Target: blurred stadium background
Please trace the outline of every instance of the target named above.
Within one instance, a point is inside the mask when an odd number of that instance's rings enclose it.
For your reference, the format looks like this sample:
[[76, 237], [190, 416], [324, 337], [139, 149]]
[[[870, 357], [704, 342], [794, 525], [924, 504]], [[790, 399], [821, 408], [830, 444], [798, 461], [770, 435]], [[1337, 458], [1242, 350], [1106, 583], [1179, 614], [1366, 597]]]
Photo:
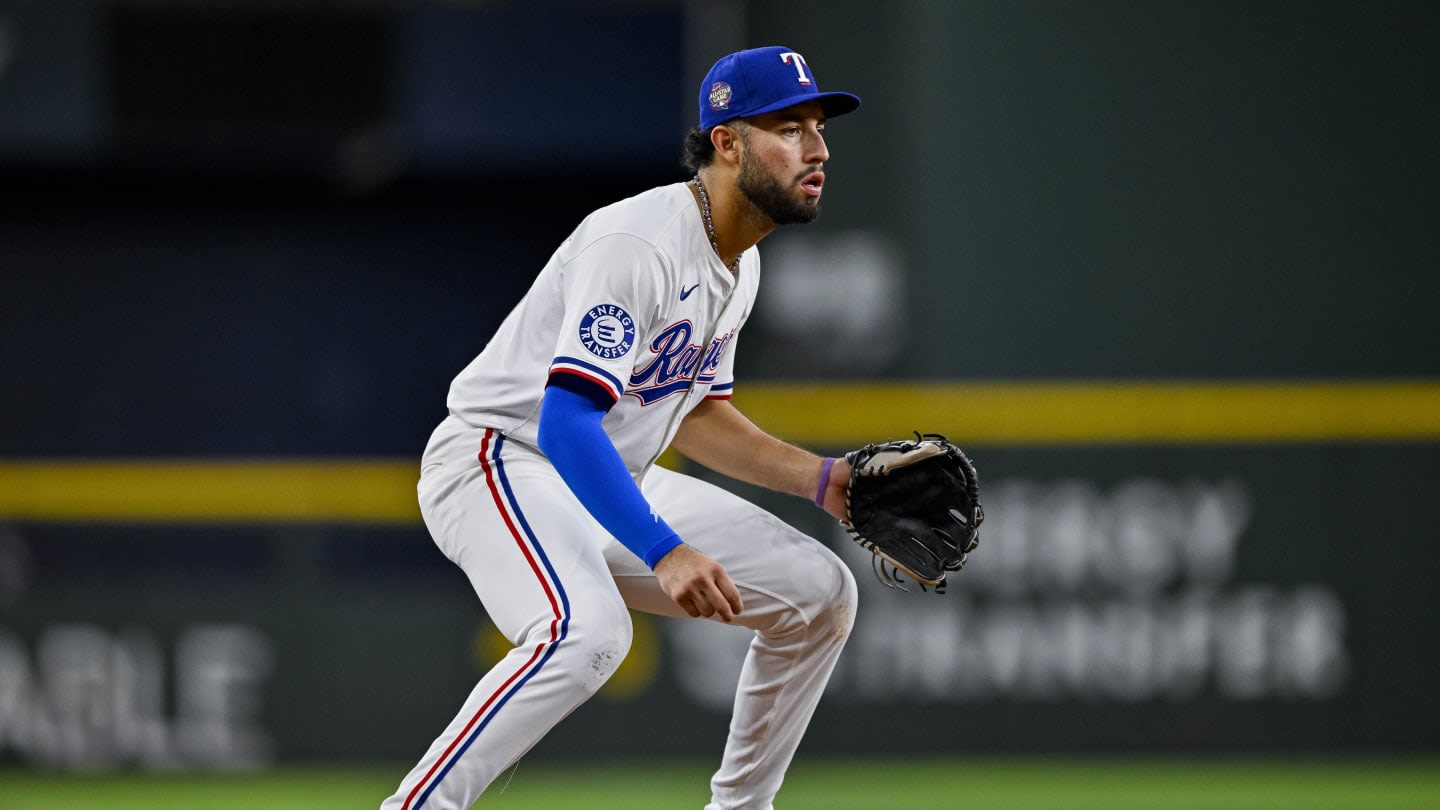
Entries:
[[[453, 374], [474, 355], [565, 233], [591, 208], [682, 175], [678, 147], [694, 116], [694, 88], [713, 58], [740, 47], [782, 42], [807, 55], [823, 84], [863, 95], [862, 113], [834, 122], [825, 217], [765, 241], [766, 287], [741, 350], [737, 403], [778, 434], [828, 452], [921, 428], [948, 433], [978, 458], [989, 518], [981, 551], [946, 596], [890, 593], [866, 577], [858, 628], [781, 798], [787, 808], [1440, 807], [1435, 642], [1440, 404], [1433, 7], [1425, 2], [764, 2], [741, 0], [573, 2], [34, 0], [0, 8], [0, 810], [82, 807], [375, 807], [502, 649], [462, 576], [431, 547], [412, 501], [416, 462]], [[700, 806], [723, 738], [743, 634], [638, 617], [635, 649], [621, 673], [480, 803], [541, 808]], [[746, 491], [856, 561], [868, 564], [812, 507]]]

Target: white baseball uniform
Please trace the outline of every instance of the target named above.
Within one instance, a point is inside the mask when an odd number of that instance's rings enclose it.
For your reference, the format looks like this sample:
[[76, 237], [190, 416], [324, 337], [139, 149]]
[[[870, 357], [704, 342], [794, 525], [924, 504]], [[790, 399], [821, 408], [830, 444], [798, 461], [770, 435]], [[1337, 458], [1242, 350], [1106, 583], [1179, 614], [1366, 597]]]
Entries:
[[450, 415], [437, 427], [425, 451], [418, 490], [424, 520], [439, 548], [466, 573], [492, 621], [517, 646], [480, 680], [462, 708], [381, 810], [464, 810], [503, 771], [602, 685], [626, 655], [632, 638], [628, 608], [681, 618], [687, 614], [663, 593], [649, 567], [596, 522], [536, 445], [541, 399], [550, 374], [576, 374], [604, 388], [616, 401], [601, 423], [651, 506], [686, 541], [722, 564], [742, 594], [744, 609], [735, 621], [756, 634], [744, 664], [721, 766], [713, 777], [710, 810], [769, 809], [853, 624], [857, 589], [849, 569], [823, 545], [741, 498], [700, 480], [654, 466], [686, 414], [704, 398], [731, 394], [735, 339], [754, 303], [760, 267], [756, 250], [746, 250], [734, 275], [716, 257], [687, 184], [659, 187], [593, 212], [561, 246], [481, 354], [453, 381], [448, 400]]

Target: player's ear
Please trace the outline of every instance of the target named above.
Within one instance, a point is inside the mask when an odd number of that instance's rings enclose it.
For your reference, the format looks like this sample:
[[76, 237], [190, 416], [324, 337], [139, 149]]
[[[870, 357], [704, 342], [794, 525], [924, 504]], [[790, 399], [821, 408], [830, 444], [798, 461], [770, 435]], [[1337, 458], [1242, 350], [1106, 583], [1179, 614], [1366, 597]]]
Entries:
[[712, 144], [715, 149], [717, 158], [727, 163], [738, 164], [741, 139], [738, 129], [722, 124], [712, 128], [710, 136]]

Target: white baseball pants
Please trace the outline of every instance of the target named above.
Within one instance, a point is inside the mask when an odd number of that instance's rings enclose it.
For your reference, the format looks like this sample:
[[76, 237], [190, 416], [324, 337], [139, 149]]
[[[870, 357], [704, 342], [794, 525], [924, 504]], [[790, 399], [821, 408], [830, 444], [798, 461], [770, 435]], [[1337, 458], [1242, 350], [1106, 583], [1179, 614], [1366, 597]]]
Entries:
[[[662, 592], [652, 572], [594, 521], [540, 452], [505, 439], [499, 432], [461, 427], [453, 417], [433, 438], [422, 463], [419, 497], [424, 520], [439, 548], [466, 573], [492, 621], [516, 647], [480, 680], [459, 712], [381, 810], [467, 810], [494, 779], [600, 688], [627, 654], [632, 637], [628, 609], [684, 618], [686, 614]], [[856, 607], [856, 585], [848, 568], [828, 548], [743, 499], [697, 479], [657, 467], [648, 473], [642, 489], [653, 507], [685, 541], [723, 564], [742, 594], [744, 609], [734, 622], [755, 632], [742, 670], [721, 765], [711, 780], [712, 798], [705, 810], [769, 810], [851, 629]]]

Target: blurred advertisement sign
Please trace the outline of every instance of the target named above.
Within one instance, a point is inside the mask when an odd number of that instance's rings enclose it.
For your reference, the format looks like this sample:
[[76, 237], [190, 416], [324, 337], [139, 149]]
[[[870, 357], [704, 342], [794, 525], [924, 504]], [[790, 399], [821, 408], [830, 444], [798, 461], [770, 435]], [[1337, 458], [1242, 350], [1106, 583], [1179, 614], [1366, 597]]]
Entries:
[[[861, 574], [863, 608], [829, 694], [879, 704], [918, 699], [960, 704], [1000, 699], [1024, 701], [1171, 702], [1200, 699], [1326, 701], [1343, 691], [1351, 665], [1346, 648], [1345, 608], [1336, 589], [1321, 581], [1286, 585], [1246, 582], [1235, 574], [1237, 551], [1250, 524], [1253, 496], [1239, 479], [1175, 482], [1136, 477], [1107, 490], [1087, 480], [1000, 480], [987, 485], [985, 538], [971, 568], [954, 576], [944, 599], [889, 598], [880, 584]], [[720, 711], [731, 703], [745, 640], [708, 624], [702, 629], [676, 627], [670, 638], [678, 654], [682, 688], [697, 702]], [[832, 544], [862, 573], [870, 557], [837, 531]]]
[[273, 645], [263, 633], [245, 625], [195, 625], [184, 628], [168, 651], [152, 631], [133, 627], [114, 632], [95, 624], [52, 624], [41, 631], [33, 647], [0, 628], [0, 750], [11, 749], [27, 762], [72, 770], [137, 765], [152, 769], [195, 767], [236, 769], [261, 767], [271, 760], [271, 739], [255, 718], [262, 703], [261, 692], [272, 665]]
[[97, 38], [95, 4], [90, 0], [39, 0], [0, 5], [0, 159], [16, 162], [88, 156], [98, 142], [100, 88], [97, 69]]

